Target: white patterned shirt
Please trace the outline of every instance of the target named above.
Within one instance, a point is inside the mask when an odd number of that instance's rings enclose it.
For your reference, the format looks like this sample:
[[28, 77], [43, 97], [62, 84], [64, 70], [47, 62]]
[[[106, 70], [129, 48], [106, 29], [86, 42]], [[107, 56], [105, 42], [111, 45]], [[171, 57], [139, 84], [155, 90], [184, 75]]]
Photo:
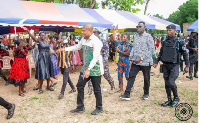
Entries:
[[133, 46], [130, 53], [130, 56], [134, 56], [134, 59], [143, 57], [143, 60], [136, 64], [137, 65], [144, 66], [148, 66], [153, 65], [153, 61], [152, 57], [153, 53], [154, 55], [155, 49], [153, 38], [151, 35], [145, 32], [141, 35], [140, 35], [137, 33], [134, 37]]

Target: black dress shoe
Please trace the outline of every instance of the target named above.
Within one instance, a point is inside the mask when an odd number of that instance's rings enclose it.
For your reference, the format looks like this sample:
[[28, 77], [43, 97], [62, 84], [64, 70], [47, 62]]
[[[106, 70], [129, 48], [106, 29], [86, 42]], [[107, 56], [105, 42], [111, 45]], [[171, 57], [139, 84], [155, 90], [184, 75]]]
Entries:
[[198, 75], [194, 75], [195, 78], [198, 78]]
[[172, 100], [169, 100], [165, 102], [166, 103], [160, 104], [164, 107], [173, 105], [172, 104]]
[[13, 118], [12, 117], [14, 114], [15, 108], [15, 104], [11, 104], [12, 106], [8, 111], [7, 119]]
[[171, 106], [174, 107], [178, 104], [179, 100], [179, 97], [174, 97], [174, 101], [173, 99], [172, 104]]
[[103, 112], [103, 109], [96, 109], [90, 114], [94, 115], [98, 115], [98, 114]]
[[76, 108], [76, 109], [69, 111], [72, 113], [81, 113], [85, 112], [85, 108]]
[[193, 78], [190, 74], [190, 76], [186, 76], [186, 78], [188, 78], [192, 80], [193, 80]]

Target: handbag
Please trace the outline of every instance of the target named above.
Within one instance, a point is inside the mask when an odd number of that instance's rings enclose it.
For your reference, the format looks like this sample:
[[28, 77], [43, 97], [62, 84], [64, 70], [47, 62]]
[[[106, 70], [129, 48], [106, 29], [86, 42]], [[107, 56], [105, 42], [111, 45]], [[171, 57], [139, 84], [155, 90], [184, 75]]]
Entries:
[[49, 51], [50, 55], [54, 55], [55, 54], [53, 49], [50, 47], [49, 46]]

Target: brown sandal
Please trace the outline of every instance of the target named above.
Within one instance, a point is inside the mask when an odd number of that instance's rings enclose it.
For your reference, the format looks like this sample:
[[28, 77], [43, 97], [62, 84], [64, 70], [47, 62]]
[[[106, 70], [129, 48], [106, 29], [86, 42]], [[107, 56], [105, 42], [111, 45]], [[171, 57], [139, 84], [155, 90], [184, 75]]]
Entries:
[[54, 76], [53, 78], [57, 80], [58, 80], [58, 77]]
[[54, 91], [54, 88], [50, 87], [48, 88], [47, 89], [47, 90], [52, 91]]
[[34, 87], [33, 90], [38, 90], [39, 88], [38, 87]]
[[18, 96], [24, 97], [26, 95], [22, 92], [18, 94], [20, 95]]
[[39, 93], [43, 93], [43, 89], [41, 87], [39, 90]]

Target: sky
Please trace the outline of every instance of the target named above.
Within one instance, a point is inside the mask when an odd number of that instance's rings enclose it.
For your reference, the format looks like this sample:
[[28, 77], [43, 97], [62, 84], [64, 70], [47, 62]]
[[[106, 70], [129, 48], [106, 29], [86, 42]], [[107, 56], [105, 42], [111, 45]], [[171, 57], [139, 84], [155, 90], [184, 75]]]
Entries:
[[[169, 16], [169, 15], [178, 10], [179, 6], [186, 2], [187, 1], [189, 0], [150, 0], [147, 11], [147, 14], [153, 15], [156, 14], [163, 15], [164, 18], [168, 18]], [[141, 9], [141, 11], [137, 13], [140, 14], [144, 14], [144, 12], [145, 4], [143, 5], [138, 5], [135, 7]], [[96, 1], [100, 3], [103, 0], [98, 0]]]

